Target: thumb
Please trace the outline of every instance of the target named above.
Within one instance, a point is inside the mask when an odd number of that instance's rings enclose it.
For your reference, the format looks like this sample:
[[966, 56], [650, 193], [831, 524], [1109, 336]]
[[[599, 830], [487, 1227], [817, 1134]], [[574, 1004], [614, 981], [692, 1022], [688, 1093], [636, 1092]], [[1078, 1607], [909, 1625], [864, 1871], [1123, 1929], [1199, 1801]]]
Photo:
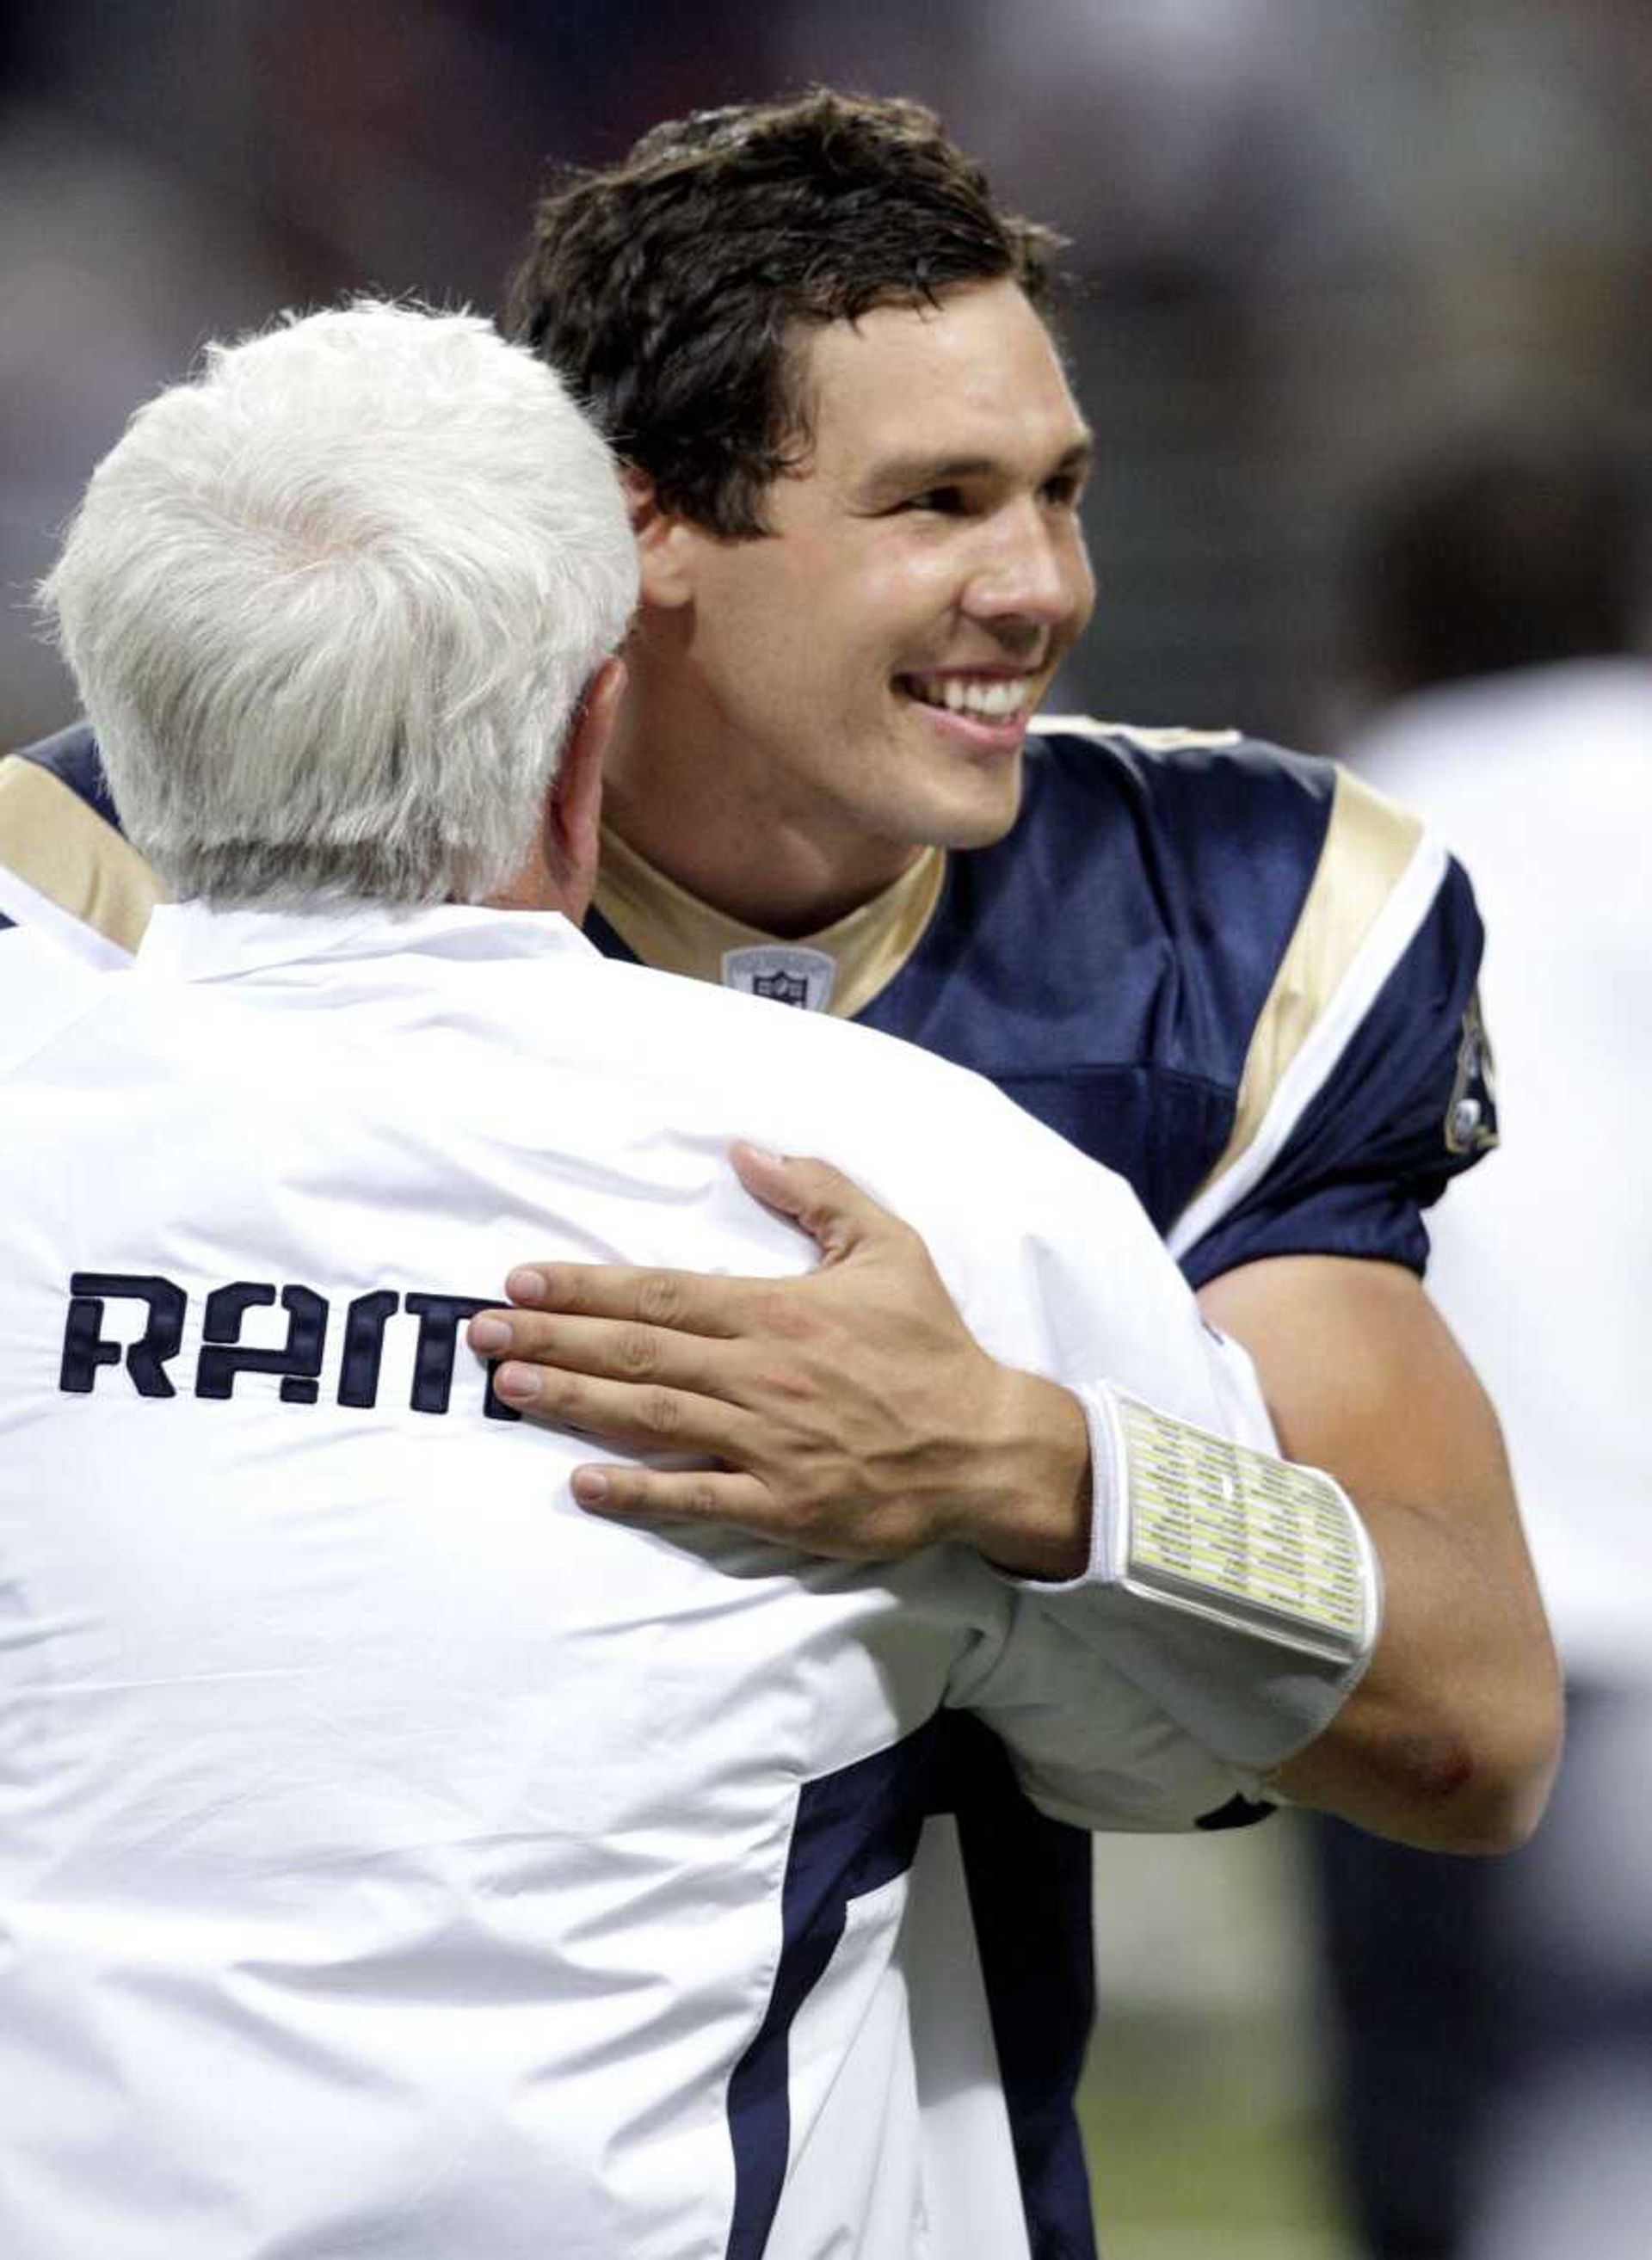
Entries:
[[731, 1160], [740, 1183], [756, 1199], [795, 1221], [813, 1238], [827, 1260], [842, 1259], [895, 1223], [887, 1212], [829, 1162], [815, 1158], [783, 1156], [740, 1141], [730, 1148]]

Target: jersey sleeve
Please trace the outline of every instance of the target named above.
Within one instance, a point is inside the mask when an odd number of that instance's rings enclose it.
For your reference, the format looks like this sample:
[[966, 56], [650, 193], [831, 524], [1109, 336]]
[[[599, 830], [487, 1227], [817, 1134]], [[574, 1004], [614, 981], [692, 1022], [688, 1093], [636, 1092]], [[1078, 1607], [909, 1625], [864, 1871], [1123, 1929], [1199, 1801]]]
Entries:
[[1465, 872], [1426, 834], [1378, 919], [1280, 1080], [1249, 1143], [1219, 1166], [1172, 1230], [1169, 1243], [1195, 1287], [1252, 1260], [1285, 1255], [1328, 1255], [1398, 1262], [1420, 1275], [1429, 1250], [1423, 1213], [1456, 1174], [1474, 1164], [1498, 1142], [1491, 1055], [1476, 991], [1484, 934]]

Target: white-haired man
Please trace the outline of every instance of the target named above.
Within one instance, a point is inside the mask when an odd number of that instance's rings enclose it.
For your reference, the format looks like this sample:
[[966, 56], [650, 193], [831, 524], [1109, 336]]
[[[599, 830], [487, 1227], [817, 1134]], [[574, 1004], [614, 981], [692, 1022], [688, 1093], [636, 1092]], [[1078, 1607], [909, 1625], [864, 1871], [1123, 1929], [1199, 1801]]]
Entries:
[[[4, 945], [0, 1174], [0, 2247], [11, 2260], [205, 2260], [365, 2249], [405, 2260], [513, 2256], [1007, 2253], [1022, 2232], [1012, 2185], [969, 2218], [919, 2138], [926, 2103], [953, 2142], [1003, 2143], [990, 2065], [914, 2033], [900, 1922], [950, 1705], [991, 1719], [1046, 1812], [1092, 1827], [1188, 1827], [1218, 1814], [1334, 1717], [1375, 1640], [1376, 1577], [1362, 1527], [1333, 1484], [1206, 1433], [1267, 1434], [1247, 1365], [1209, 1334], [1132, 1195], [974, 1077], [869, 1033], [602, 959], [575, 931], [594, 876], [599, 770], [637, 572], [616, 472], [551, 372], [470, 318], [368, 304], [292, 324], [228, 350], [140, 412], [97, 475], [47, 587], [128, 835], [168, 888], [129, 973], [104, 974], [26, 931]], [[692, 1526], [640, 1534], [574, 1507], [572, 1438], [528, 1439], [459, 1337], [517, 1250], [781, 1277], [805, 1268], [806, 1241], [739, 1191], [723, 1158], [727, 1133], [823, 1145], [915, 1219], [979, 1342], [979, 1383], [1025, 1400], [1033, 1428], [1077, 1377], [1097, 1453], [1094, 1545], [962, 1502], [953, 1546], [912, 1549], [896, 1497], [862, 1545], [895, 1566], [825, 1561]], [[747, 1182], [796, 1204], [797, 1176], [753, 1152]], [[1018, 1187], [1013, 1219], [981, 1212], [981, 1179]], [[1078, 1222], [1098, 1294], [1060, 1255]]]

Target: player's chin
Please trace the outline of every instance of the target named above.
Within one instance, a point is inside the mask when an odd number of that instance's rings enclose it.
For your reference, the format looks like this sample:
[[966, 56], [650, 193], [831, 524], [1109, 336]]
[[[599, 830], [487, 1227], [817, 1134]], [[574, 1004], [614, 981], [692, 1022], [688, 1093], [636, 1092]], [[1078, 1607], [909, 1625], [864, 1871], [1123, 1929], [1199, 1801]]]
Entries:
[[990, 846], [1007, 834], [1020, 812], [1022, 760], [1019, 753], [1009, 759], [999, 761], [989, 773], [972, 769], [936, 781], [933, 790], [926, 795], [919, 833], [926, 842], [952, 850], [969, 850]]

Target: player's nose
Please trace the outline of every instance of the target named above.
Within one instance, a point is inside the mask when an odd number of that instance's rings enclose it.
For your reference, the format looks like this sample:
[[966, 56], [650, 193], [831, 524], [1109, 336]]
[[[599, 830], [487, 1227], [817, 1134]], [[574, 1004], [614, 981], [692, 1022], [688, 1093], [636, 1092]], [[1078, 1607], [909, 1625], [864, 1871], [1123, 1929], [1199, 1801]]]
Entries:
[[1028, 497], [991, 526], [970, 579], [966, 603], [974, 617], [997, 624], [1019, 620], [1053, 632], [1075, 634], [1089, 615], [1094, 598], [1094, 584], [1080, 526], [1071, 512], [1049, 513], [1036, 498]]

